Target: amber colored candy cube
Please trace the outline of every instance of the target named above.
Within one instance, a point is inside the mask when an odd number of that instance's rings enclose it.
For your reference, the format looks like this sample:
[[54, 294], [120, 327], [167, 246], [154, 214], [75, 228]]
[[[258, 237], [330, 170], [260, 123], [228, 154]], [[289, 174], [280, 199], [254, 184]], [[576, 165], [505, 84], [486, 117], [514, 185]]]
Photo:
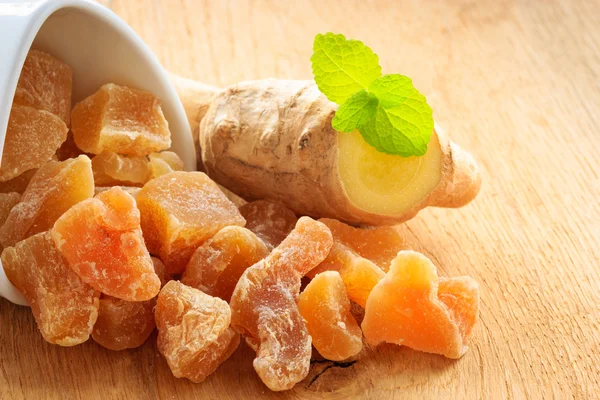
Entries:
[[160, 292], [155, 310], [156, 323], [158, 330], [157, 347], [166, 360], [174, 376], [186, 378], [196, 383], [201, 382], [208, 376], [235, 351], [239, 344], [239, 335], [230, 326], [231, 312], [227, 303], [221, 299], [207, 295], [199, 290], [187, 286], [177, 281], [169, 281]]
[[307, 328], [312, 338], [313, 345], [326, 360], [340, 361], [355, 356], [362, 350], [362, 331], [350, 311], [351, 306], [344, 283], [339, 273], [335, 271], [326, 271], [317, 275], [306, 287], [299, 297], [298, 306], [300, 312], [306, 323]]
[[50, 55], [41, 51], [35, 50], [30, 50], [23, 65], [14, 97], [13, 104], [28, 106], [49, 112], [57, 116], [68, 126], [70, 122], [72, 83], [72, 70], [69, 66]]
[[183, 162], [176, 153], [169, 151], [162, 151], [164, 152], [153, 153], [148, 156], [149, 160], [149, 164], [151, 179], [153, 179], [166, 174], [177, 171], [184, 171], [184, 166]]
[[99, 293], [80, 279], [69, 267], [65, 259], [56, 248], [52, 240], [47, 232], [42, 232], [18, 243], [13, 247], [6, 248], [1, 257], [3, 266], [8, 278], [12, 283], [24, 296], [30, 305], [39, 329], [46, 341], [63, 346], [71, 346], [85, 342], [89, 337], [98, 314]]
[[135, 302], [128, 301], [116, 298], [111, 296], [103, 295], [99, 303], [98, 317], [92, 333], [92, 338], [100, 345], [110, 350], [117, 351], [128, 349], [136, 348], [144, 344], [155, 328], [154, 311], [155, 301], [151, 300]]
[[149, 163], [147, 157], [143, 156], [125, 156], [114, 153], [102, 153], [92, 158], [92, 167], [94, 175], [94, 181], [97, 186], [143, 186], [151, 177], [151, 173]]
[[466, 352], [469, 335], [477, 317], [479, 305], [478, 283], [467, 277], [452, 278], [443, 282], [446, 292], [440, 293], [436, 267], [422, 254], [411, 251], [401, 251], [393, 261], [391, 266], [385, 277], [373, 288], [367, 302], [362, 327], [363, 333], [369, 344], [376, 345], [381, 342], [401, 344], [416, 350], [443, 355], [449, 358], [459, 358]]
[[9, 247], [30, 236], [50, 229], [62, 214], [74, 205], [93, 196], [94, 190], [93, 177], [89, 158], [84, 156], [62, 162], [51, 161], [42, 166], [35, 174], [23, 195], [20, 202], [11, 210], [5, 223], [0, 229], [0, 241], [4, 247]]
[[237, 226], [229, 226], [222, 229], [204, 243], [195, 251], [190, 260], [181, 279], [182, 283], [200, 290], [209, 295], [229, 301], [236, 285], [245, 270], [268, 255], [269, 251], [264, 243], [248, 229]]
[[387, 226], [368, 228], [356, 228], [334, 219], [323, 218], [318, 220], [328, 226], [332, 233], [334, 240], [343, 244], [354, 251], [358, 255], [371, 261], [385, 271], [389, 269], [391, 261], [395, 258], [399, 251], [408, 249], [406, 242], [395, 228], [391, 226]]
[[160, 289], [160, 281], [154, 270], [153, 263], [145, 246], [140, 225], [140, 215], [135, 203], [135, 199], [120, 188], [116, 187], [75, 205], [60, 217], [54, 225], [51, 234], [59, 250], [68, 261], [71, 268], [88, 284], [105, 294], [125, 300], [132, 301], [148, 300], [156, 296]]
[[[92, 333], [92, 338], [100, 345], [111, 350], [117, 351], [139, 347], [148, 339], [155, 327], [154, 308], [156, 304], [156, 298], [145, 301], [132, 302], [105, 295], [102, 295], [99, 306], [98, 317]], [[152, 257], [155, 271], [163, 285], [172, 278], [167, 272], [163, 263], [158, 259]]]
[[4, 182], [14, 178], [29, 170], [40, 167], [47, 162], [66, 139], [68, 130], [64, 122], [56, 116], [46, 111], [38, 110], [31, 107], [14, 105], [11, 110], [2, 155], [0, 171], [0, 181]]
[[272, 249], [280, 244], [294, 228], [298, 219], [293, 211], [281, 204], [262, 200], [258, 200], [245, 204], [239, 208], [241, 214], [246, 220], [246, 228], [252, 231]]
[[370, 293], [373, 288], [380, 280], [384, 278], [385, 274], [378, 266], [365, 258], [359, 256], [350, 249], [338, 242], [334, 242], [331, 251], [325, 260], [306, 275], [312, 279], [318, 274], [325, 271], [338, 271], [346, 287], [347, 293], [350, 299], [364, 308]]
[[332, 238], [329, 229], [324, 225], [307, 217], [301, 217], [290, 235], [264, 259], [246, 270], [240, 279], [231, 298], [232, 326], [245, 336], [247, 342], [257, 353], [253, 365], [262, 381], [273, 391], [290, 390], [295, 384], [305, 378], [309, 371], [311, 352], [311, 338], [296, 304], [301, 284], [301, 277], [325, 259], [332, 245]]
[[171, 144], [170, 132], [161, 108], [159, 99], [150, 93], [143, 91], [113, 84], [105, 84], [97, 92], [83, 100], [74, 107], [71, 114], [72, 130], [77, 147], [88, 153], [99, 154], [103, 152], [115, 152], [120, 154], [144, 156], [157, 151], [168, 149]]
[[151, 254], [159, 256], [171, 273], [182, 273], [195, 250], [204, 242], [226, 226], [235, 225], [242, 226], [246, 223], [235, 206], [225, 196], [208, 176], [200, 172], [186, 172], [180, 171], [161, 176], [148, 182], [137, 195], [136, 199], [141, 215], [142, 228], [147, 246]]

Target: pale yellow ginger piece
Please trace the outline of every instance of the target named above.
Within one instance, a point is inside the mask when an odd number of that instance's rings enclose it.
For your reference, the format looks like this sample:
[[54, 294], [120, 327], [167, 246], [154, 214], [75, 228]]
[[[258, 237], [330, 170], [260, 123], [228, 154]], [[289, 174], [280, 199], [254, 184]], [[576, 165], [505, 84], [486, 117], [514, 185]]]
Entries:
[[148, 156], [149, 160], [150, 178], [151, 179], [173, 172], [178, 171], [184, 171], [184, 166], [183, 162], [176, 153], [169, 151], [164, 151], [157, 153], [152, 153]]
[[112, 153], [102, 153], [97, 155], [92, 158], [92, 167], [94, 175], [94, 181], [97, 186], [143, 186], [147, 181], [151, 179], [151, 171], [148, 159], [144, 156], [126, 156]]

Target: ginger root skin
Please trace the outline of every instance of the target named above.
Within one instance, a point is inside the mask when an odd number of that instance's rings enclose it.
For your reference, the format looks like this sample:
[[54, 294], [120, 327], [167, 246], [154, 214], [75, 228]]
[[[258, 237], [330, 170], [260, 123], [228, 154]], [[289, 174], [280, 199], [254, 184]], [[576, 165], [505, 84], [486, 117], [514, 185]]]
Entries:
[[[343, 135], [332, 128], [331, 121], [338, 106], [322, 95], [313, 81], [267, 79], [239, 83], [216, 93], [212, 89], [209, 93], [192, 95], [185, 87], [185, 81], [178, 88], [185, 106], [185, 97], [197, 99], [190, 107], [194, 120], [200, 120], [198, 141], [204, 169], [212, 179], [247, 200], [263, 199], [283, 203], [299, 215], [306, 215], [318, 218], [332, 218], [358, 225], [391, 225], [410, 220], [422, 209], [428, 206], [449, 207], [460, 207], [471, 201], [478, 193], [481, 181], [476, 163], [468, 153], [449, 141], [443, 130], [436, 126], [434, 130], [438, 137], [442, 151], [441, 178], [430, 193], [400, 214], [386, 215], [367, 211], [356, 206], [349, 197], [340, 178], [338, 160], [338, 135]], [[197, 101], [201, 97], [209, 102], [208, 106]]]

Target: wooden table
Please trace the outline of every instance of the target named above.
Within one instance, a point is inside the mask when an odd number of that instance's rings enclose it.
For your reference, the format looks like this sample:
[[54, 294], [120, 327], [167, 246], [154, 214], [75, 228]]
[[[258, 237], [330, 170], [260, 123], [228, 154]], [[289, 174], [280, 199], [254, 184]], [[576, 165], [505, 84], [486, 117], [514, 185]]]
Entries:
[[333, 30], [364, 41], [379, 54], [384, 72], [407, 74], [428, 98], [438, 122], [478, 159], [484, 176], [484, 187], [475, 202], [460, 210], [428, 209], [400, 228], [414, 245], [433, 259], [443, 276], [470, 275], [481, 283], [481, 316], [468, 352], [459, 362], [387, 344], [366, 353], [350, 367], [315, 362], [307, 379], [285, 394], [270, 393], [256, 376], [251, 366], [252, 352], [244, 345], [202, 385], [174, 378], [155, 346], [155, 337], [139, 349], [114, 353], [90, 342], [74, 348], [62, 348], [44, 343], [28, 310], [0, 300], [0, 399], [192, 399], [276, 397], [289, 398], [466, 398], [472, 399], [507, 398], [598, 398], [600, 394], [600, 177], [600, 1], [462, 0], [440, 1], [277, 1], [118, 0], [105, 2], [131, 25], [153, 49], [166, 68], [178, 74], [219, 86], [255, 78], [311, 78], [309, 61], [314, 34]]

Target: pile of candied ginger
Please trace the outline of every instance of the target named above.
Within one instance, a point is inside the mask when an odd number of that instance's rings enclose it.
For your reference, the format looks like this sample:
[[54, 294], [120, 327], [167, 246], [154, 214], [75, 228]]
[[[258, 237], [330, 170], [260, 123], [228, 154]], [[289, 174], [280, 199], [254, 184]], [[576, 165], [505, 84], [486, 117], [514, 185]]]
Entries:
[[121, 350], [139, 347], [158, 329], [157, 346], [174, 375], [200, 383], [234, 352], [242, 339], [257, 353], [253, 365], [260, 379], [272, 390], [288, 390], [308, 375], [313, 346], [324, 359], [339, 361], [359, 357], [365, 347], [387, 342], [453, 358], [462, 357], [478, 315], [479, 297], [478, 284], [469, 277], [439, 278], [434, 264], [422, 254], [410, 250], [394, 227], [359, 229], [331, 219], [316, 220], [297, 216], [283, 205], [261, 200], [248, 203], [219, 186], [202, 172], [185, 172], [179, 156], [169, 151], [171, 136], [158, 99], [148, 92], [108, 83], [71, 108], [72, 68], [46, 53], [32, 50], [27, 57], [13, 102], [0, 171], [0, 237], [2, 265], [10, 281], [27, 299], [44, 340], [62, 346], [73, 346], [91, 339], [107, 349]]

